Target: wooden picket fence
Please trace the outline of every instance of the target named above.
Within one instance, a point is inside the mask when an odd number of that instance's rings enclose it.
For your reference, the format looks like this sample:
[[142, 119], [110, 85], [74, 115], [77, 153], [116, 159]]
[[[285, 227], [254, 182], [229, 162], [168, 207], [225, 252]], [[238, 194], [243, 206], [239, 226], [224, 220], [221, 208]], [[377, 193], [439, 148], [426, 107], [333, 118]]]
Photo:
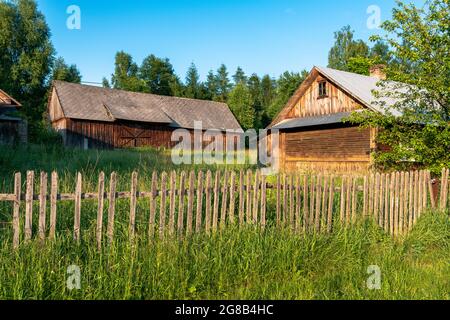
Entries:
[[[109, 191], [105, 187], [105, 173], [99, 173], [97, 192], [83, 192], [83, 176], [77, 173], [75, 192], [68, 194], [59, 193], [57, 171], [51, 174], [49, 185], [47, 172], [41, 172], [39, 194], [34, 193], [35, 171], [28, 171], [26, 177], [26, 191], [22, 194], [22, 178], [20, 173], [15, 173], [14, 194], [0, 194], [0, 201], [13, 201], [12, 223], [14, 247], [18, 247], [21, 241], [21, 204], [25, 204], [24, 234], [23, 239], [28, 242], [33, 236], [33, 203], [37, 201], [39, 205], [37, 235], [40, 240], [55, 239], [57, 231], [57, 201], [74, 201], [73, 236], [75, 241], [81, 241], [81, 220], [83, 199], [97, 200], [96, 238], [98, 248], [102, 247], [104, 233], [108, 244], [113, 243], [117, 199], [129, 199], [129, 238], [134, 239], [136, 232], [136, 210], [139, 199], [149, 198], [148, 237], [188, 236], [198, 232], [214, 233], [230, 224], [244, 225], [253, 224], [263, 230], [268, 223], [290, 228], [297, 232], [331, 232], [336, 222], [347, 227], [362, 217], [372, 217], [387, 233], [397, 236], [408, 232], [428, 208], [447, 210], [449, 203], [449, 169], [443, 169], [439, 194], [433, 191], [433, 182], [429, 171], [397, 172], [386, 174], [375, 173], [366, 176], [280, 175], [274, 177], [274, 183], [269, 183], [259, 170], [234, 172], [190, 172], [153, 174], [149, 191], [138, 191], [138, 172], [132, 172], [130, 192], [117, 192], [117, 172], [112, 172], [109, 181]], [[108, 204], [106, 233], [104, 227], [105, 200]], [[267, 216], [267, 205], [271, 200], [275, 209]], [[47, 226], [48, 208], [50, 221]]]

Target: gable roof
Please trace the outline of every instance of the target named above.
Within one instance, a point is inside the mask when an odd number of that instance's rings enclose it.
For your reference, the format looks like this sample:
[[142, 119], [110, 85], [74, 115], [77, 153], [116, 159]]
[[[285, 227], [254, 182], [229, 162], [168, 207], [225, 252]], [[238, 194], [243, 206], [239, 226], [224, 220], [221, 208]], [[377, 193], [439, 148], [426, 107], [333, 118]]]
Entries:
[[[309, 75], [296, 91], [283, 109], [270, 126], [272, 128], [281, 121], [281, 120], [296, 104], [301, 97], [319, 75], [325, 78], [329, 81], [333, 83], [343, 91], [367, 108], [376, 112], [385, 113], [387, 109], [399, 101], [399, 100], [392, 97], [377, 97], [372, 93], [381, 89], [377, 84], [381, 81], [377, 78], [323, 67], [314, 66]], [[408, 85], [390, 81], [385, 84], [387, 87], [400, 92], [406, 92]], [[400, 116], [401, 112], [394, 109], [388, 109], [394, 116]]]
[[152, 123], [157, 123], [169, 125], [173, 127], [194, 129], [194, 121], [202, 121], [203, 129], [212, 129], [225, 130], [230, 129], [237, 130], [242, 129], [226, 103], [222, 103], [202, 100], [162, 96], [152, 94], [140, 93], [71, 83], [60, 81], [54, 81], [53, 86], [58, 98], [65, 117], [74, 119], [109, 122], [113, 122], [117, 120], [125, 120]]
[[4, 91], [0, 89], [0, 106], [17, 107], [21, 107], [21, 104], [10, 96]]

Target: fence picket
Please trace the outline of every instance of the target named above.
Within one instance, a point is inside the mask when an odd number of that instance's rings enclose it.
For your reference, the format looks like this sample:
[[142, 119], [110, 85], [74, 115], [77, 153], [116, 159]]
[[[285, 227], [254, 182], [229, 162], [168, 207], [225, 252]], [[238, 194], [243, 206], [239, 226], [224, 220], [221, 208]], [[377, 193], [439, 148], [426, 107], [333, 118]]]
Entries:
[[186, 235], [188, 235], [189, 236], [192, 232], [193, 215], [194, 207], [195, 187], [195, 172], [191, 170], [189, 178], [189, 183], [188, 204], [187, 210], [186, 229]]
[[130, 206], [129, 227], [129, 234], [131, 242], [134, 238], [135, 234], [136, 215], [137, 197], [138, 172], [134, 172], [133, 171], [132, 176], [131, 183]]
[[301, 182], [300, 177], [298, 174], [296, 177], [296, 185], [295, 183], [296, 191], [296, 204], [295, 217], [296, 231], [299, 232], [301, 227], [300, 213], [301, 209], [301, 203], [302, 205], [301, 198]]
[[223, 180], [222, 195], [222, 206], [221, 210], [220, 227], [222, 229], [225, 227], [226, 223], [226, 217], [228, 209], [228, 200], [229, 180], [229, 172], [225, 171]]
[[169, 203], [169, 235], [171, 236], [174, 234], [175, 230], [175, 219], [176, 199], [176, 187], [177, 173], [174, 171], [172, 171], [170, 177], [170, 182]]
[[246, 222], [247, 224], [250, 223], [252, 216], [251, 218], [252, 212], [252, 204], [251, 200], [252, 200], [251, 196], [252, 184], [252, 171], [248, 169], [247, 174], [246, 193]]
[[166, 172], [163, 172], [161, 176], [161, 185], [160, 206], [159, 227], [159, 236], [162, 240], [165, 234], [166, 216], [166, 202], [167, 192], [167, 180], [168, 176]]
[[279, 226], [281, 221], [281, 176], [279, 175], [277, 175], [276, 197], [276, 225]]
[[19, 247], [20, 241], [20, 213], [21, 191], [21, 174], [22, 173], [19, 172], [15, 173], [14, 184], [14, 194], [13, 217], [13, 248], [16, 249]]
[[244, 223], [244, 213], [245, 211], [244, 206], [245, 202], [244, 195], [244, 174], [243, 170], [240, 170], [239, 181], [239, 224], [242, 226]]
[[39, 239], [41, 240], [45, 240], [46, 234], [46, 212], [47, 196], [48, 180], [48, 176], [46, 172], [41, 172], [40, 179], [40, 183], [39, 206], [39, 212], [38, 231]]
[[236, 182], [236, 172], [234, 171], [232, 171], [230, 181], [229, 191], [230, 195], [229, 217], [229, 220], [231, 224], [234, 224], [235, 222], [235, 217], [236, 197], [236, 188], [235, 190]]
[[100, 172], [98, 180], [98, 204], [97, 215], [96, 232], [97, 248], [100, 250], [102, 246], [102, 242], [103, 220], [104, 203], [105, 185], [105, 176], [104, 172]]
[[215, 177], [214, 190], [214, 200], [213, 213], [212, 230], [213, 232], [217, 231], [218, 223], [219, 211], [220, 191], [220, 187], [221, 175], [220, 171], [216, 171]]
[[254, 186], [253, 191], [253, 203], [252, 207], [253, 211], [253, 217], [252, 219], [254, 224], [256, 225], [258, 222], [259, 199], [260, 181], [260, 172], [261, 171], [257, 170], [255, 176]]
[[80, 233], [81, 211], [81, 207], [82, 185], [82, 177], [81, 173], [77, 173], [77, 179], [75, 193], [75, 204], [74, 225], [74, 240], [78, 242], [80, 241]]
[[303, 232], [306, 232], [308, 228], [309, 215], [308, 208], [308, 198], [309, 194], [308, 187], [308, 177], [305, 175], [303, 178]]
[[54, 240], [56, 236], [57, 213], [57, 208], [58, 186], [58, 173], [54, 170], [51, 175], [51, 184], [50, 205], [50, 222], [49, 239]]
[[203, 199], [203, 172], [199, 171], [198, 175], [197, 192], [197, 197], [196, 218], [196, 233], [200, 232], [202, 224], [202, 219]]
[[211, 191], [212, 177], [212, 173], [209, 169], [206, 174], [205, 191], [206, 194], [205, 199], [206, 203], [205, 204], [205, 229], [207, 233], [210, 233], [211, 227], [212, 206], [211, 203], [212, 198]]
[[158, 175], [156, 171], [155, 170], [152, 174], [151, 186], [150, 197], [150, 204], [149, 227], [148, 231], [149, 239], [152, 239], [154, 235], [155, 229], [156, 212], [157, 202], [158, 177]]
[[185, 187], [186, 172], [182, 170], [180, 177], [179, 191], [178, 193], [179, 197], [178, 210], [177, 231], [179, 236], [182, 236], [184, 227], [184, 223], [185, 193], [186, 190]]
[[292, 174], [289, 178], [289, 222], [291, 229], [295, 230], [295, 210], [295, 204], [294, 206], [295, 198], [295, 194], [294, 177]]
[[114, 225], [115, 215], [116, 193], [117, 175], [114, 171], [111, 174], [110, 181], [109, 198], [108, 219], [107, 236], [109, 245], [113, 245], [114, 235]]
[[325, 226], [327, 221], [327, 211], [328, 191], [328, 187], [329, 177], [324, 177], [324, 183], [322, 195], [322, 202], [321, 209], [322, 207], [321, 213], [320, 224], [320, 231], [326, 230]]
[[334, 183], [334, 177], [332, 176], [331, 175], [330, 180], [329, 195], [328, 206], [327, 225], [327, 232], [330, 233], [331, 233], [333, 225], [333, 216], [334, 198], [334, 194], [335, 190]]
[[34, 171], [28, 171], [27, 173], [26, 190], [26, 194], [25, 199], [26, 203], [25, 222], [25, 241], [31, 240], [32, 234], [33, 207], [34, 187]]
[[384, 228], [385, 232], [389, 232], [390, 228], [390, 205], [389, 207], [390, 201], [390, 182], [391, 184], [390, 176], [389, 174], [385, 174], [385, 182], [384, 187], [385, 185], [384, 200]]
[[344, 176], [342, 178], [341, 176], [341, 181], [340, 200], [340, 222], [343, 226], [345, 222], [345, 197], [346, 193], [345, 186], [346, 177]]

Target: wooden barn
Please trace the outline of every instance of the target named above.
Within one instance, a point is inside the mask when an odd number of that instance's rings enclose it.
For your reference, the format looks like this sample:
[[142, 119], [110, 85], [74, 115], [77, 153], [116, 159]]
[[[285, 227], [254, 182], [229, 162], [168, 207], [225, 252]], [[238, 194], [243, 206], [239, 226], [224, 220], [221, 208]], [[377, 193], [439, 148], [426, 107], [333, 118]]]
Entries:
[[48, 112], [52, 126], [62, 135], [65, 146], [78, 147], [85, 149], [92, 148], [122, 148], [151, 146], [156, 147], [171, 147], [178, 142], [171, 142], [172, 132], [180, 127], [193, 132], [195, 121], [201, 121], [203, 130], [218, 130], [222, 132], [229, 130], [241, 130], [240, 125], [226, 104], [209, 101], [164, 96], [126, 91], [55, 81], [52, 90], [48, 105]]
[[[375, 143], [376, 129], [363, 129], [350, 124], [344, 124], [342, 120], [357, 110], [369, 109], [375, 112], [383, 112], [383, 108], [374, 103], [376, 99], [372, 91], [379, 89], [376, 84], [385, 77], [382, 66], [374, 66], [371, 70], [371, 76], [367, 76], [320, 67], [314, 67], [309, 75], [273, 122], [269, 128], [280, 130], [280, 168], [285, 171], [299, 171], [360, 172], [367, 171], [371, 164], [371, 153], [378, 147]], [[390, 98], [384, 98], [387, 107], [396, 101]]]
[[21, 104], [14, 99], [5, 92], [0, 89], [0, 144], [6, 144], [10, 145], [15, 144], [22, 143], [27, 141], [27, 124], [25, 120], [18, 116], [18, 111], [21, 106]]

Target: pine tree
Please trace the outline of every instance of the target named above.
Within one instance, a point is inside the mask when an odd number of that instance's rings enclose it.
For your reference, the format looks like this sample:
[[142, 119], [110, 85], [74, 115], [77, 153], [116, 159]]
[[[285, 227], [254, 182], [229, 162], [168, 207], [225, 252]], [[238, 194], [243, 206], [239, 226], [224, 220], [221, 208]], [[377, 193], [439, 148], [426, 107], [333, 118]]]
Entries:
[[231, 88], [231, 85], [228, 76], [228, 72], [226, 67], [223, 63], [217, 71], [216, 78], [217, 91], [217, 95], [215, 99], [216, 100], [220, 102], [226, 102]]
[[185, 84], [185, 91], [184, 96], [188, 98], [200, 99], [203, 98], [202, 85], [200, 81], [200, 77], [197, 69], [194, 63], [192, 63], [187, 72]]

